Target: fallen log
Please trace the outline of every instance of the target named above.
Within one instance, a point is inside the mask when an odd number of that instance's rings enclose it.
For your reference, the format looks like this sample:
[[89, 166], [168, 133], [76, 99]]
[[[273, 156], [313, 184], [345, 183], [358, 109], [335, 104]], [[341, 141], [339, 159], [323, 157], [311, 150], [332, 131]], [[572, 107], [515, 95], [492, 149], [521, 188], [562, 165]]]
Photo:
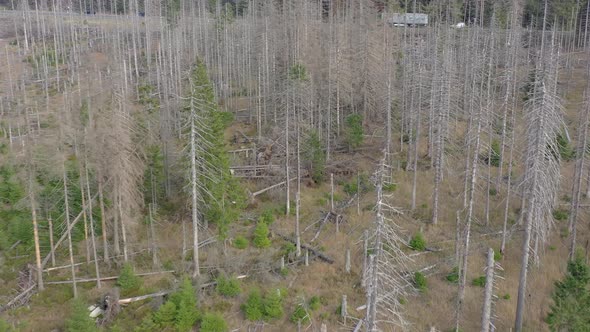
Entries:
[[352, 203], [357, 198], [357, 194], [354, 194], [349, 200], [344, 203], [339, 205], [334, 211], [329, 211], [326, 215], [322, 220], [320, 224], [316, 233], [310, 242], [314, 242], [319, 236], [326, 222], [330, 219], [334, 218], [335, 221], [337, 225], [342, 222], [344, 218], [342, 214], [335, 212], [344, 210], [349, 207]]
[[[141, 301], [146, 299], [155, 297], [164, 296], [174, 292], [176, 290], [166, 290], [168, 291], [163, 291], [155, 293], [139, 296], [123, 299], [119, 299], [118, 302], [120, 304], [128, 304], [134, 302]], [[218, 283], [215, 281], [207, 283], [201, 285], [200, 287], [201, 289], [216, 285]], [[248, 275], [241, 275], [236, 277], [236, 279], [243, 279], [248, 277]]]
[[[172, 270], [168, 270], [170, 271], [161, 271], [155, 272], [141, 273], [135, 275], [137, 276], [148, 276], [161, 274], [168, 273], [173, 273], [176, 271]], [[53, 281], [45, 282], [45, 284], [68, 284], [72, 283], [72, 280], [65, 280], [63, 281]], [[87, 282], [96, 282], [98, 278], [90, 278], [86, 279], [75, 279], [76, 283]], [[119, 276], [111, 276], [109, 277], [103, 277], [98, 280], [102, 281], [115, 280], [119, 278]]]
[[37, 286], [34, 284], [19, 294], [5, 305], [0, 307], [0, 313], [8, 309], [22, 299]]
[[[328, 256], [324, 254], [310, 246], [309, 245], [301, 244], [301, 248], [308, 250], [314, 255], [318, 257], [320, 259], [330, 264], [334, 264], [334, 260]], [[289, 237], [280, 234], [276, 234], [281, 238], [294, 244], [296, 244], [295, 240]]]
[[354, 332], [358, 332], [360, 331], [363, 324], [363, 319], [360, 319], [357, 323], [353, 331]]
[[[281, 186], [286, 184], [286, 181], [282, 181], [282, 182], [272, 185], [266, 188], [260, 190], [251, 194], [252, 199], [253, 198], [265, 192]], [[294, 178], [289, 180], [291, 182], [297, 179], [298, 178]]]
[[[56, 270], [68, 268], [72, 267], [71, 263], [70, 265], [59, 266], [55, 267], [48, 268], [43, 270], [43, 272], [48, 272]], [[75, 266], [79, 266], [85, 263], [77, 263], [73, 264], [74, 268]], [[93, 261], [90, 262], [94, 262], [94, 259]]]
[[120, 305], [124, 304], [128, 304], [134, 302], [141, 301], [150, 298], [162, 296], [167, 295], [173, 292], [173, 291], [168, 290], [170, 291], [163, 291], [151, 294], [144, 295], [140, 296], [123, 299], [119, 299], [118, 302]]
[[[332, 216], [333, 212], [331, 211], [329, 211], [324, 218], [320, 224], [317, 231], [315, 235], [311, 240], [310, 242], [314, 242], [319, 236], [324, 226], [328, 219]], [[339, 216], [335, 217], [338, 218], [338, 217]]]
[[[213, 286], [217, 285], [217, 281], [213, 281], [213, 282], [206, 283], [201, 285], [200, 288], [202, 289]], [[239, 275], [241, 276], [237, 276], [236, 279], [243, 279], [248, 277], [248, 275]]]
[[15, 242], [8, 250], [9, 251], [10, 251], [20, 244], [21, 242], [21, 240], [19, 240]]

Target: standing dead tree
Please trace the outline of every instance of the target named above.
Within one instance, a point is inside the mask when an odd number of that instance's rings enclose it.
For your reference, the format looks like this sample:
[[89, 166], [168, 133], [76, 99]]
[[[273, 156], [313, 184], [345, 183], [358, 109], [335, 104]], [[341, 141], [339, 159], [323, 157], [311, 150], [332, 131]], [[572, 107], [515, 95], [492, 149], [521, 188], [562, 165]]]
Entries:
[[400, 228], [393, 219], [386, 216], [398, 211], [387, 202], [389, 197], [383, 193], [383, 187], [391, 182], [390, 174], [391, 174], [390, 166], [386, 163], [387, 157], [385, 153], [374, 176], [377, 193], [376, 214], [373, 228], [370, 232], [372, 253], [369, 257], [369, 262], [367, 267], [366, 280], [367, 309], [366, 314], [366, 331], [371, 332], [383, 329], [387, 326], [405, 329], [409, 326], [403, 315], [403, 307], [399, 300], [407, 295], [407, 290], [413, 287], [407, 275], [402, 272], [407, 271], [406, 267], [410, 259], [402, 250], [404, 241], [399, 234]]
[[[537, 257], [539, 248], [547, 242], [549, 233], [552, 223], [552, 211], [560, 181], [560, 155], [557, 137], [563, 128], [562, 111], [561, 101], [557, 94], [557, 83], [559, 59], [555, 43], [555, 34], [551, 33], [551, 46], [546, 46], [546, 34], [543, 28], [540, 54], [535, 70], [532, 92], [526, 106], [526, 121], [527, 125], [526, 136], [527, 145], [525, 165], [526, 169], [524, 177], [525, 197], [528, 209], [526, 215], [524, 236], [515, 325], [516, 332], [522, 331], [525, 311], [526, 288], [529, 260], [531, 252]], [[534, 248], [530, 248], [532, 239], [536, 243]], [[545, 1], [545, 18], [547, 11], [547, 1]]]
[[[576, 241], [576, 227], [578, 219], [582, 189], [582, 184], [585, 162], [585, 152], [587, 148], [588, 132], [588, 123], [590, 119], [590, 83], [587, 83], [585, 94], [585, 100], [584, 111], [580, 113], [580, 118], [578, 132], [576, 154], [576, 163], [572, 188], [572, 197], [568, 227], [570, 234], [569, 259], [572, 260], [575, 258]], [[588, 63], [587, 74], [590, 75], [590, 65]]]

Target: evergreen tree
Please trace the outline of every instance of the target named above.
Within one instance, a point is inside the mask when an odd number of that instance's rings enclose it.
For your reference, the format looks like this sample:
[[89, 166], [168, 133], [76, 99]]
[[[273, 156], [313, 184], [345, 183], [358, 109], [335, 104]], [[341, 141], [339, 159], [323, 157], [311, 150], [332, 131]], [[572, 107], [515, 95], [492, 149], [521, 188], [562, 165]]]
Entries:
[[14, 170], [11, 168], [3, 165], [0, 169], [0, 204], [14, 205], [21, 199], [24, 197], [24, 190], [21, 184], [17, 181]]
[[177, 309], [174, 324], [178, 331], [190, 331], [200, 316], [197, 307], [197, 302], [195, 289], [194, 289], [189, 278], [185, 277], [179, 290], [171, 296], [170, 301], [174, 303]]
[[555, 283], [555, 289], [552, 298], [554, 303], [551, 307], [551, 311], [548, 316], [547, 321], [550, 327], [551, 331], [590, 331], [590, 294], [588, 290], [588, 283], [590, 280], [590, 271], [589, 266], [585, 264], [583, 258], [579, 256], [575, 260], [568, 263], [567, 274], [564, 279]]
[[313, 180], [317, 183], [321, 183], [323, 180], [325, 169], [326, 154], [321, 144], [318, 133], [314, 131], [309, 136], [305, 143], [305, 148], [304, 157], [307, 163], [310, 170], [311, 176]]
[[173, 325], [176, 319], [177, 309], [175, 303], [171, 301], [167, 301], [167, 302], [163, 304], [153, 316], [153, 321], [161, 327], [164, 328], [164, 327]]
[[[201, 199], [206, 202], [204, 213], [205, 218], [218, 226], [220, 235], [225, 238], [229, 224], [238, 218], [239, 214], [245, 203], [245, 194], [238, 181], [231, 176], [229, 158], [224, 139], [224, 131], [233, 120], [230, 113], [218, 111], [216, 103], [213, 86], [208, 77], [206, 68], [203, 62], [198, 59], [197, 64], [191, 75], [192, 86], [191, 99], [200, 103], [196, 107], [198, 112], [197, 116], [192, 116], [192, 121], [197, 121], [196, 129], [199, 140], [199, 150], [196, 157], [199, 164], [199, 187]], [[187, 105], [187, 112], [194, 112], [193, 106]]]
[[142, 281], [138, 276], [136, 276], [132, 266], [127, 262], [123, 267], [117, 280], [117, 284], [121, 289], [123, 293], [127, 294], [137, 290], [141, 287]]
[[263, 304], [263, 313], [265, 319], [277, 319], [283, 317], [283, 308], [282, 297], [279, 290], [275, 291], [272, 291], [267, 294], [264, 299]]
[[259, 222], [255, 229], [254, 234], [253, 244], [258, 248], [266, 248], [270, 246], [271, 242], [269, 238], [268, 237], [268, 231], [269, 233], [268, 226], [263, 222]]
[[90, 332], [99, 331], [93, 319], [89, 317], [89, 313], [84, 302], [79, 298], [77, 298], [72, 301], [71, 306], [71, 313], [70, 318], [66, 322], [66, 332]]
[[363, 136], [364, 134], [362, 124], [362, 116], [358, 114], [352, 114], [347, 117], [345, 122], [346, 126], [346, 134], [345, 139], [348, 146], [350, 150], [357, 148], [362, 144], [364, 138]]
[[227, 323], [225, 321], [222, 315], [215, 313], [208, 313], [204, 315], [200, 330], [202, 332], [224, 332], [228, 331]]
[[262, 296], [258, 290], [254, 290], [250, 292], [250, 293], [245, 303], [241, 307], [242, 310], [247, 320], [252, 321], [260, 321], [263, 317], [263, 307]]

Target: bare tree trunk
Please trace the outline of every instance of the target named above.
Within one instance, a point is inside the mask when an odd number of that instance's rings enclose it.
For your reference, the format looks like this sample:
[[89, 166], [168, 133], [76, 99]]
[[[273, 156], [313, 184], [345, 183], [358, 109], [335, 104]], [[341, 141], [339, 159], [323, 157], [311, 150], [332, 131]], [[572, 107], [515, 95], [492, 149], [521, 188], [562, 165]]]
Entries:
[[90, 224], [90, 228], [92, 249], [94, 260], [96, 277], [97, 281], [97, 288], [101, 288], [100, 276], [100, 272], [96, 247], [95, 234], [94, 227], [95, 229], [92, 204], [92, 198], [90, 190], [88, 167], [87, 163], [85, 163], [86, 186], [88, 201], [88, 205]]
[[331, 212], [334, 212], [335, 208], [334, 203], [334, 176], [332, 172], [330, 175], [331, 187], [330, 202]]
[[103, 254], [105, 263], [110, 264], [109, 250], [108, 246], [107, 235], [107, 225], [105, 209], [104, 203], [103, 192], [103, 179], [99, 170], [98, 177], [98, 186], [99, 202], [101, 217], [101, 226], [103, 246]]
[[37, 219], [36, 208], [36, 202], [33, 183], [33, 171], [29, 169], [29, 193], [30, 199], [32, 220], [33, 226], [33, 236], [34, 242], [36, 263], [37, 283], [38, 288], [40, 291], [44, 290], [43, 278], [42, 274], [43, 270], [41, 263], [41, 259], [39, 237], [38, 224]]
[[72, 280], [73, 280], [72, 284], [74, 297], [77, 297], [77, 286], [75, 280], [76, 275], [75, 272], [75, 268], [73, 254], [73, 250], [71, 233], [70, 226], [71, 224], [70, 219], [69, 200], [68, 185], [67, 172], [65, 166], [65, 160], [62, 164], [64, 191], [64, 205], [65, 211], [64, 211], [66, 222], [67, 228], [66, 230], [67, 234], [69, 257], [71, 270]]
[[[53, 228], [52, 219], [50, 215], [48, 218], [49, 233], [50, 247], [52, 248], [54, 247]], [[55, 267], [55, 256], [54, 251], [51, 251], [51, 261], [52, 267]]]
[[[91, 255], [90, 252], [90, 244], [88, 236], [88, 225], [86, 209], [83, 209], [82, 212], [83, 216], [84, 228], [84, 240], [86, 256], [86, 260], [87, 264], [90, 264]], [[82, 206], [86, 206], [85, 190], [83, 181], [82, 172], [82, 165], [79, 161], [79, 181], [80, 191]]]
[[484, 295], [484, 299], [482, 319], [482, 325], [481, 332], [489, 332], [493, 328], [491, 322], [492, 300], [493, 295], [494, 279], [494, 252], [492, 248], [489, 248], [487, 254], [486, 277], [486, 282]]
[[[286, 119], [285, 124], [285, 147], [286, 151], [285, 158], [285, 165], [286, 187], [286, 215], [289, 216], [290, 214], [290, 182], [289, 151], [289, 101], [287, 101], [287, 113], [285, 119]], [[288, 95], [286, 99], [289, 99]]]
[[151, 241], [152, 261], [153, 267], [155, 268], [159, 267], [158, 250], [158, 248], [156, 240], [156, 234], [154, 225], [153, 210], [153, 205], [150, 204], [150, 206], [148, 206], [149, 212], [149, 225]]
[[117, 207], [119, 215], [120, 221], [122, 239], [123, 247], [123, 253], [124, 261], [128, 263], [128, 251], [127, 238], [125, 226], [125, 221], [123, 220], [122, 207], [122, 203], [121, 194], [117, 195], [118, 200], [117, 201]]
[[[569, 259], [572, 260], [575, 258], [576, 238], [577, 233], [576, 228], [579, 211], [582, 184], [586, 150], [588, 131], [588, 123], [590, 116], [590, 83], [587, 87], [585, 109], [583, 115], [580, 116], [580, 126], [578, 129], [578, 133], [576, 155], [576, 164], [572, 189], [572, 199], [568, 226], [570, 234]], [[590, 64], [587, 71], [590, 75]]]
[[[192, 205], [192, 216], [193, 238], [193, 278], [197, 278], [200, 274], [199, 259], [199, 250], [198, 243], [199, 245], [198, 232], [198, 218], [197, 195], [197, 183], [196, 150], [196, 131], [194, 118], [190, 120], [191, 126], [190, 149], [191, 167]], [[191, 117], [194, 117], [195, 110], [191, 107]], [[193, 101], [191, 97], [191, 105]]]

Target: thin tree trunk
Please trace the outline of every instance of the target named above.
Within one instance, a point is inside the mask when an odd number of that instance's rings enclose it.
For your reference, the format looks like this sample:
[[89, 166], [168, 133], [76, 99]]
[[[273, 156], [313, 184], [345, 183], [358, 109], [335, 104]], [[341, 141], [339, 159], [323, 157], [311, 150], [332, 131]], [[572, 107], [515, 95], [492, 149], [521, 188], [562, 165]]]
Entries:
[[[49, 216], [48, 219], [49, 233], [50, 247], [53, 248], [54, 246], [53, 229], [53, 225], [51, 216]], [[55, 256], [54, 251], [51, 251], [51, 261], [52, 267], [55, 267]]]
[[40, 248], [38, 226], [36, 208], [36, 202], [33, 184], [33, 180], [32, 169], [29, 175], [29, 193], [30, 199], [32, 220], [33, 226], [33, 233], [35, 252], [36, 263], [37, 283], [38, 288], [40, 291], [44, 290], [42, 271]]
[[107, 235], [107, 225], [105, 209], [103, 194], [103, 179], [99, 170], [98, 179], [98, 188], [99, 202], [101, 217], [101, 227], [103, 246], [103, 254], [105, 263], [110, 264], [109, 250], [108, 246]]
[[87, 197], [89, 198], [88, 203], [90, 226], [91, 239], [92, 249], [94, 260], [95, 266], [95, 270], [97, 281], [97, 288], [101, 289], [100, 274], [97, 252], [96, 247], [95, 234], [94, 227], [95, 229], [94, 221], [92, 203], [92, 198], [90, 190], [88, 167], [87, 163], [85, 163], [86, 188], [87, 192]]
[[492, 248], [489, 248], [487, 254], [486, 277], [486, 282], [485, 286], [484, 299], [482, 319], [482, 325], [481, 332], [489, 332], [493, 328], [491, 322], [492, 300], [493, 295], [494, 279], [494, 252]]
[[70, 262], [71, 272], [73, 283], [72, 281], [73, 292], [75, 299], [77, 296], [77, 286], [75, 280], [76, 275], [75, 272], [75, 268], [73, 254], [73, 250], [71, 232], [70, 227], [71, 224], [70, 219], [69, 200], [68, 185], [67, 172], [65, 166], [65, 162], [63, 162], [63, 170], [64, 196], [64, 205], [65, 211], [64, 211], [66, 222], [67, 227], [66, 231], [67, 233], [68, 249]]
[[190, 125], [191, 129], [190, 146], [191, 170], [192, 204], [193, 251], [193, 278], [197, 278], [200, 274], [199, 259], [199, 250], [198, 245], [199, 241], [198, 236], [199, 231], [198, 228], [198, 217], [197, 194], [197, 178], [196, 155], [196, 131], [194, 117], [193, 99], [191, 96], [191, 116]]

